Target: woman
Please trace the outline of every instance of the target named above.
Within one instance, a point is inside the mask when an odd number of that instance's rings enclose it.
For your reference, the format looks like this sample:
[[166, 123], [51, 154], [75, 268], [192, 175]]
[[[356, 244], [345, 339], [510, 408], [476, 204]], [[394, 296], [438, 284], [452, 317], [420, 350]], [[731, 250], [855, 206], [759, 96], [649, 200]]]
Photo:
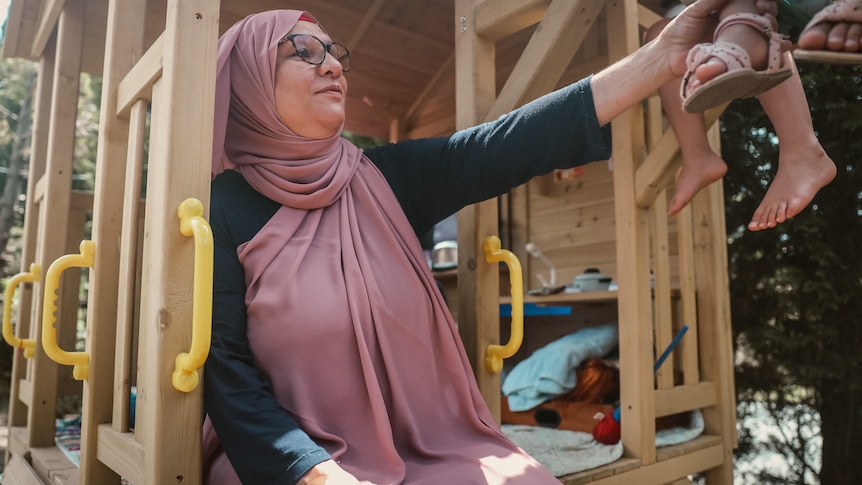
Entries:
[[609, 157], [610, 120], [685, 70], [684, 53], [716, 25], [713, 12], [723, 0], [701, 0], [676, 19], [656, 41], [601, 73], [542, 98], [494, 122], [438, 139], [408, 141], [363, 152], [339, 136], [343, 125], [349, 55], [307, 12], [276, 11], [250, 16], [231, 28], [219, 41], [211, 209], [211, 222], [216, 246], [212, 349], [205, 370], [205, 474], [209, 484], [344, 484], [367, 483], [550, 484], [559, 482], [501, 434], [479, 393], [454, 324], [426, 264], [418, 237], [440, 220], [468, 204], [493, 197], [540, 174]]

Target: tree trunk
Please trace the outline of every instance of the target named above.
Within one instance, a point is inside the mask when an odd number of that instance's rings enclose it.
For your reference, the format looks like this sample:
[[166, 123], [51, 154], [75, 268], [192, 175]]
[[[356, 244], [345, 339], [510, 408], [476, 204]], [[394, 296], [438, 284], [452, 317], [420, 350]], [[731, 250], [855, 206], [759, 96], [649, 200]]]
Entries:
[[22, 187], [23, 173], [27, 162], [24, 152], [29, 146], [29, 141], [31, 130], [31, 111], [33, 91], [33, 78], [31, 78], [20, 105], [18, 116], [14, 145], [11, 151], [7, 175], [0, 202], [0, 275], [6, 274], [7, 248], [12, 228], [15, 222], [15, 207]]
[[848, 389], [846, 383], [836, 383], [832, 382], [821, 387], [822, 397], [821, 419], [822, 451], [822, 464], [820, 479], [822, 485], [841, 484], [862, 484], [862, 461], [860, 453], [862, 449], [862, 391], [858, 390]]

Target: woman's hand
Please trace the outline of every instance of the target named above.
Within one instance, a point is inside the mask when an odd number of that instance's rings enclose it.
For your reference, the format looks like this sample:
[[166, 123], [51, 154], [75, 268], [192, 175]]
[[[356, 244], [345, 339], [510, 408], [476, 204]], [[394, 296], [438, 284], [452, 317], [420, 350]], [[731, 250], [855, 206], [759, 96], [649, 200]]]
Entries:
[[320, 463], [311, 468], [307, 473], [300, 478], [296, 485], [358, 485], [359, 481], [352, 475], [339, 466], [335, 461], [330, 459]]

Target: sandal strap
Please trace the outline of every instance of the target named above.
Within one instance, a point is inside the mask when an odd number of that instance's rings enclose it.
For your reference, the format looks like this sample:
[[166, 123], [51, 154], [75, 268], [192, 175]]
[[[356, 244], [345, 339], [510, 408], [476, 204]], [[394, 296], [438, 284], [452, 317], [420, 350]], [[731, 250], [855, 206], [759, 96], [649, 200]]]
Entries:
[[771, 72], [783, 67], [784, 58], [781, 51], [783, 36], [776, 32], [770, 19], [766, 16], [747, 13], [737, 13], [729, 16], [722, 20], [717, 27], [714, 34], [714, 39], [716, 39], [729, 27], [733, 25], [746, 25], [753, 28], [764, 36], [767, 41], [768, 48], [767, 57], [767, 67], [765, 72]]

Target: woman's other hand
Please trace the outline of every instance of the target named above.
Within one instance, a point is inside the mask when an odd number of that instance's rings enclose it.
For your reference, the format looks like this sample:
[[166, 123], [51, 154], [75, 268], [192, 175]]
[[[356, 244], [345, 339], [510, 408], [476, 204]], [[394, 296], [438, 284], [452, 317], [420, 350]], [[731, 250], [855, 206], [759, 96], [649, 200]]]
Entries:
[[358, 485], [359, 481], [352, 475], [339, 466], [335, 461], [330, 459], [320, 463], [311, 468], [307, 473], [300, 478], [296, 485]]

